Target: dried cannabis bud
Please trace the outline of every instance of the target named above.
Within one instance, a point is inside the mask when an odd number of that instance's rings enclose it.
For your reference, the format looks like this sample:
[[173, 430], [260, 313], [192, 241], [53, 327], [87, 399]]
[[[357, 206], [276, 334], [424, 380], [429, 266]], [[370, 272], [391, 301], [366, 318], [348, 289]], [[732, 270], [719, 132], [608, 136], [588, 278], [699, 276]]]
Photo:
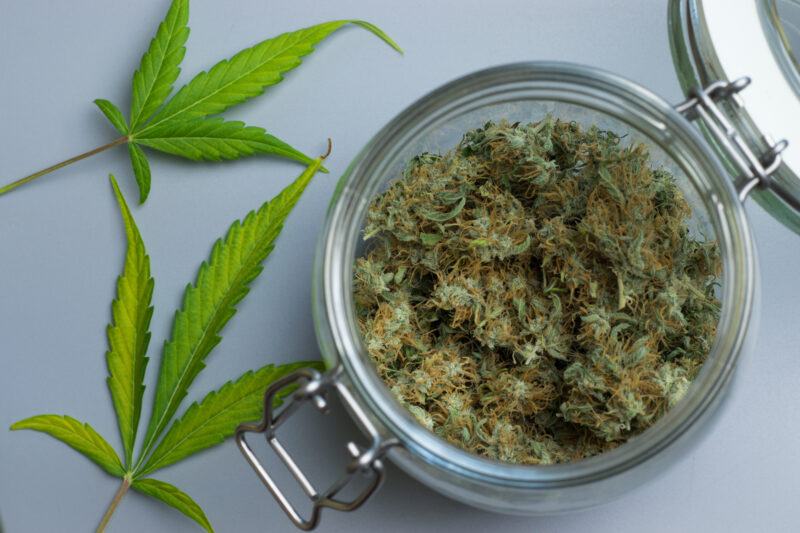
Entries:
[[687, 227], [692, 213], [668, 171], [654, 168], [643, 145], [623, 146], [617, 134], [548, 118], [534, 124], [487, 123], [484, 128], [468, 132], [455, 150], [443, 156], [426, 153], [411, 159], [402, 177], [374, 200], [368, 212], [364, 237], [370, 241], [366, 255], [357, 261], [354, 284], [357, 312], [366, 348], [391, 391], [420, 422], [440, 436], [472, 452], [508, 462], [534, 464], [569, 462], [610, 450], [650, 426], [681, 398], [702, 364], [714, 336], [721, 306], [713, 291], [721, 269], [717, 242], [698, 240]]

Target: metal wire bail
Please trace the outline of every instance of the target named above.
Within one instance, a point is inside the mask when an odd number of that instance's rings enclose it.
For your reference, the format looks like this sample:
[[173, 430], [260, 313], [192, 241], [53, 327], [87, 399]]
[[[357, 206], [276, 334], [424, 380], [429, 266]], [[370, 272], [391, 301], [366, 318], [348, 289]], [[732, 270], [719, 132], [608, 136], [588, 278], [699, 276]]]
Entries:
[[[267, 390], [264, 397], [264, 416], [261, 422], [242, 424], [236, 430], [235, 439], [243, 455], [287, 515], [298, 528], [310, 531], [319, 523], [321, 509], [325, 507], [342, 511], [351, 511], [361, 506], [381, 484], [384, 477], [384, 467], [381, 459], [388, 449], [398, 443], [394, 439], [383, 440], [347, 388], [339, 382], [340, 368], [333, 369], [323, 374], [309, 368], [303, 368], [288, 375], [272, 384]], [[276, 436], [276, 431], [300, 406], [309, 401], [321, 412], [327, 412], [328, 401], [325, 395], [330, 390], [335, 391], [356, 420], [358, 424], [371, 440], [371, 445], [363, 450], [353, 442], [348, 442], [346, 448], [352, 459], [343, 474], [324, 492], [318, 492]], [[270, 446], [292, 474], [313, 504], [311, 515], [308, 519], [303, 518], [256, 456], [246, 440], [246, 433], [262, 433]], [[349, 500], [341, 500], [334, 496], [358, 475], [369, 477], [369, 484], [359, 495]], [[297, 388], [283, 408], [276, 414], [274, 407], [274, 398], [279, 391], [297, 383]]]
[[739, 198], [743, 202], [752, 190], [758, 187], [770, 188], [783, 200], [795, 209], [800, 210], [800, 202], [771, 177], [782, 163], [781, 153], [789, 145], [785, 139], [774, 143], [771, 138], [764, 136], [762, 140], [767, 148], [761, 155], [757, 155], [722, 112], [716, 103], [725, 100], [729, 101], [737, 107], [742, 107], [743, 103], [739, 93], [751, 83], [750, 77], [743, 77], [731, 82], [721, 80], [714, 82], [704, 89], [694, 88], [689, 91], [689, 99], [675, 106], [675, 109], [689, 120], [699, 120], [705, 125], [727, 157], [736, 165], [740, 172], [735, 184]]

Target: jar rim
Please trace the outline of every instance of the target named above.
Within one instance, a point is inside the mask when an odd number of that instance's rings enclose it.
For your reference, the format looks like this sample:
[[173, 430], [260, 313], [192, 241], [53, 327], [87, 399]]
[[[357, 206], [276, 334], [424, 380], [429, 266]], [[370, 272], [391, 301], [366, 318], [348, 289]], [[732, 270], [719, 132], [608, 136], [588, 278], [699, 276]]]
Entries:
[[[662, 99], [632, 81], [592, 67], [560, 62], [523, 62], [489, 68], [456, 79], [417, 100], [381, 129], [353, 161], [339, 183], [317, 246], [314, 273], [314, 315], [318, 341], [327, 363], [342, 366], [353, 390], [381, 426], [408, 451], [435, 467], [484, 482], [543, 488], [581, 483], [615, 475], [650, 459], [686, 432], [708, 409], [714, 409], [731, 376], [742, 348], [753, 310], [756, 278], [754, 245], [744, 210], [727, 175], [700, 133]], [[352, 279], [354, 252], [363, 217], [372, 196], [363, 193], [367, 184], [383, 178], [378, 170], [400, 143], [425, 125], [486, 95], [488, 91], [527, 89], [535, 87], [561, 88], [593, 99], [596, 109], [611, 114], [620, 106], [633, 111], [634, 126], [661, 145], [683, 168], [691, 179], [707, 180], [709, 209], [722, 250], [723, 273], [722, 308], [717, 334], [705, 365], [685, 396], [652, 427], [618, 448], [577, 462], [549, 465], [521, 465], [484, 458], [447, 442], [424, 427], [396, 401], [368, 360], [358, 334], [352, 299]]]

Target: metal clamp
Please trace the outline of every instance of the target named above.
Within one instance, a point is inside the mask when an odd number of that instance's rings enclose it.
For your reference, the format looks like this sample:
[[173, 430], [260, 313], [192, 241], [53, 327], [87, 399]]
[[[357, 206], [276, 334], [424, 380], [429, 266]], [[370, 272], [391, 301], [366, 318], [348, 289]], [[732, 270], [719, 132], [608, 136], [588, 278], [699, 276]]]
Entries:
[[[267, 390], [264, 397], [264, 417], [260, 423], [241, 424], [236, 430], [235, 439], [242, 453], [261, 480], [295, 525], [300, 529], [309, 530], [315, 528], [319, 521], [321, 509], [326, 507], [342, 511], [352, 511], [364, 503], [383, 481], [384, 469], [381, 459], [388, 449], [398, 443], [394, 439], [383, 440], [349, 390], [338, 381], [342, 370], [338, 367], [323, 374], [309, 368], [300, 369], [273, 383]], [[317, 491], [276, 437], [276, 430], [305, 402], [310, 401], [323, 413], [327, 411], [328, 402], [325, 396], [330, 389], [337, 392], [342, 401], [371, 440], [371, 445], [363, 451], [353, 442], [348, 442], [346, 446], [352, 458], [344, 474], [325, 491], [321, 493]], [[311, 518], [304, 519], [280, 489], [253, 452], [246, 440], [246, 433], [263, 433], [268, 443], [289, 470], [313, 503]], [[369, 484], [360, 495], [349, 501], [336, 500], [335, 495], [358, 474], [371, 477]], [[275, 395], [282, 389], [297, 384], [297, 389], [277, 415], [273, 407]]]
[[788, 145], [786, 139], [776, 142], [767, 137], [761, 137], [767, 149], [760, 156], [756, 155], [751, 147], [746, 143], [737, 130], [725, 116], [716, 103], [726, 99], [738, 108], [744, 105], [739, 93], [751, 83], [750, 77], [743, 77], [731, 82], [722, 80], [714, 82], [704, 89], [694, 88], [689, 91], [689, 99], [675, 106], [676, 110], [689, 120], [700, 119], [718, 143], [720, 147], [741, 172], [735, 184], [739, 198], [743, 202], [752, 190], [758, 187], [765, 187], [770, 189], [795, 209], [800, 209], [800, 203], [782, 186], [770, 177], [782, 163], [781, 153]]

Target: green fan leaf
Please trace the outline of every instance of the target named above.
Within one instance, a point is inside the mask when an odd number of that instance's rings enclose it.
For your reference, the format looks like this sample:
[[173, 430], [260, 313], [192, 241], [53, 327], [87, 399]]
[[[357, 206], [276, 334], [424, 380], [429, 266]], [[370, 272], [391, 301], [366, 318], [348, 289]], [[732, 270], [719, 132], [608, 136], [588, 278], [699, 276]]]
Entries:
[[150, 272], [150, 261], [138, 229], [113, 174], [110, 179], [121, 211], [128, 243], [123, 274], [117, 280], [117, 299], [112, 301], [112, 322], [107, 328], [109, 347], [106, 356], [109, 372], [107, 380], [116, 412], [125, 454], [126, 464], [131, 466], [133, 449], [140, 417], [144, 390], [144, 375], [148, 360], [146, 354], [150, 339], [149, 326], [153, 311], [151, 304], [154, 282]]
[[136, 141], [143, 145], [162, 151], [194, 160], [210, 159], [216, 161], [223, 159], [233, 159], [258, 153], [275, 154], [310, 164], [312, 159], [271, 135], [265, 133], [263, 127], [245, 126], [243, 122], [235, 121], [225, 121], [221, 118], [213, 118], [163, 123], [135, 136]]
[[[143, 476], [192, 454], [222, 442], [234, 433], [240, 423], [261, 419], [263, 412], [263, 401], [266, 388], [274, 381], [300, 368], [311, 366], [322, 371], [324, 367], [321, 362], [300, 362], [280, 366], [268, 365], [255, 372], [249, 371], [234, 382], [229, 381], [220, 390], [209, 393], [200, 403], [193, 403], [181, 419], [173, 424], [138, 475]], [[283, 398], [292, 391], [288, 386], [275, 397], [275, 406], [280, 405]]]
[[200, 73], [188, 84], [183, 86], [142, 131], [168, 121], [189, 120], [219, 113], [231, 106], [263, 93], [265, 88], [278, 83], [283, 79], [281, 74], [295, 68], [301, 64], [301, 58], [311, 53], [314, 46], [334, 31], [349, 23], [361, 26], [373, 33], [397, 50], [403, 52], [386, 34], [373, 25], [363, 21], [343, 20], [324, 23], [278, 36], [241, 51], [228, 60], [224, 60], [214, 66], [207, 72]]
[[179, 66], [185, 54], [185, 43], [189, 34], [188, 22], [189, 0], [173, 0], [165, 19], [159, 26], [156, 36], [151, 42], [148, 51], [143, 55], [139, 69], [133, 74], [133, 86], [131, 110], [131, 125], [130, 130], [134, 131], [158, 110], [172, 90], [172, 86], [180, 72]]
[[284, 221], [321, 164], [322, 158], [317, 158], [295, 181], [257, 211], [249, 213], [242, 222], [236, 221], [228, 231], [224, 241], [220, 239], [215, 243], [208, 263], [201, 264], [195, 285], [189, 285], [185, 291], [182, 310], [176, 312], [173, 323], [172, 340], [165, 343], [153, 409], [142, 454], [137, 464], [137, 469], [149, 453], [155, 441], [163, 432], [196, 376], [205, 366], [204, 360], [221, 339], [219, 332], [236, 311], [235, 305], [248, 293], [250, 284], [262, 270], [261, 264], [274, 247], [273, 242], [280, 232]]
[[179, 511], [199, 524], [208, 532], [213, 533], [213, 529], [205, 514], [198, 504], [193, 501], [188, 495], [184, 493], [174, 486], [162, 481], [149, 478], [145, 479], [135, 479], [132, 484], [132, 488], [140, 492], [160, 500]]
[[125, 120], [120, 110], [107, 100], [95, 100], [97, 105], [124, 137], [20, 179], [0, 188], [0, 196], [32, 180], [80, 160], [127, 142], [140, 194], [140, 204], [146, 200], [150, 187], [150, 169], [144, 154], [135, 143], [146, 144], [160, 150], [198, 160], [232, 158], [259, 153], [270, 153], [294, 159], [309, 164], [310, 158], [260, 129], [237, 123], [198, 121], [263, 93], [266, 88], [282, 81], [282, 74], [300, 66], [303, 57], [314, 51], [314, 46], [344, 25], [352, 24], [364, 28], [401, 53], [399, 46], [375, 25], [362, 20], [341, 20], [327, 22], [265, 40], [216, 64], [207, 72], [201, 72], [165, 103], [180, 72], [179, 66], [185, 54], [185, 44], [188, 37], [188, 0], [172, 0], [171, 6], [133, 77], [130, 126]]
[[28, 429], [44, 432], [65, 443], [86, 456], [114, 476], [122, 477], [126, 474], [124, 468], [118, 456], [111, 446], [90, 426], [68, 416], [50, 415], [38, 415], [17, 422], [10, 427], [11, 430]]
[[112, 124], [121, 134], [126, 135], [129, 133], [127, 122], [119, 109], [114, 104], [107, 100], [101, 99], [96, 99], [94, 102]]

